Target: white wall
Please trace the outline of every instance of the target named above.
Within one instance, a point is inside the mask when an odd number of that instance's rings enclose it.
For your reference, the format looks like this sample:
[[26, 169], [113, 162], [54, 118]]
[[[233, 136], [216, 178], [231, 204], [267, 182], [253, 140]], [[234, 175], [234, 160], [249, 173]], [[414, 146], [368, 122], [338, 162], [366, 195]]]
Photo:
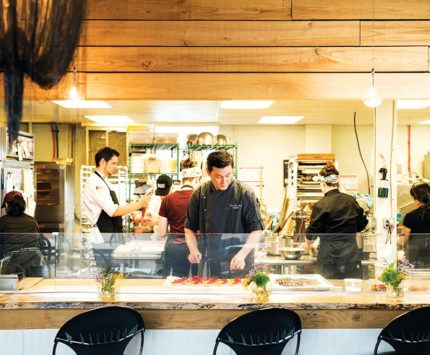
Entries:
[[305, 125], [305, 151], [300, 153], [332, 153], [332, 125]]
[[[53, 147], [52, 128], [51, 124], [32, 124], [32, 132], [35, 137], [35, 161], [44, 162], [49, 162], [53, 161]], [[62, 124], [58, 125], [59, 131], [58, 135], [59, 153], [58, 157], [73, 157], [72, 146], [72, 134], [73, 126], [68, 124]]]
[[[283, 187], [283, 160], [298, 153], [315, 153], [319, 152], [330, 153], [335, 153], [341, 174], [357, 174], [359, 181], [359, 191], [367, 194], [367, 181], [365, 171], [359, 156], [354, 131], [352, 125], [338, 126], [323, 125], [299, 126], [286, 126], [222, 126], [222, 133], [227, 135], [230, 140], [238, 145], [238, 156], [239, 166], [263, 166], [265, 173], [265, 202], [267, 206], [281, 208], [283, 197], [282, 191]], [[373, 126], [358, 126], [357, 129], [364, 159], [367, 165], [372, 183], [373, 167]], [[311, 143], [319, 139], [321, 141]]]
[[281, 208], [284, 195], [283, 192], [283, 161], [298, 153], [304, 152], [305, 146], [304, 135], [305, 137], [305, 130], [304, 126], [264, 126], [258, 125], [245, 126], [237, 126], [223, 127], [222, 133], [225, 133], [232, 141], [238, 145], [238, 167], [264, 167], [265, 197], [264, 203], [269, 207], [274, 207]]
[[[299, 351], [299, 355], [365, 355], [372, 354], [380, 329], [303, 329]], [[185, 355], [195, 355], [212, 354], [213, 349], [219, 330], [155, 330], [149, 329], [145, 333], [143, 354], [162, 355], [166, 354]], [[51, 354], [55, 335], [58, 330], [48, 329], [42, 330], [0, 330], [0, 339], [2, 346], [2, 354], [13, 355], [42, 355]], [[57, 349], [57, 355], [70, 355], [75, 353], [61, 343]], [[140, 338], [136, 337], [127, 349], [125, 354], [136, 354], [137, 344]], [[226, 346], [221, 344], [218, 349], [217, 355], [231, 355], [234, 353]], [[292, 354], [296, 343], [295, 339], [287, 344], [283, 354]], [[386, 343], [382, 343], [379, 350], [382, 352], [391, 349]]]
[[[339, 165], [339, 172], [342, 174], [354, 174], [358, 175], [358, 191], [361, 193], [367, 193], [367, 180], [365, 170], [360, 158], [359, 154], [353, 126], [351, 125], [334, 125], [332, 128], [332, 152], [335, 153], [336, 159]], [[370, 184], [373, 185], [373, 168], [374, 140], [373, 125], [362, 125], [357, 127], [357, 132], [363, 157], [370, 175]]]

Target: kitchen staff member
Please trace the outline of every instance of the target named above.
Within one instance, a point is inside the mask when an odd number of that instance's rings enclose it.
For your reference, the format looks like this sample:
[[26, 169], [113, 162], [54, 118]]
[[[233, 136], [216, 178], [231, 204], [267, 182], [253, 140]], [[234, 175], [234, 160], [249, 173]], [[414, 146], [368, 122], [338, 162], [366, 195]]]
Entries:
[[353, 197], [339, 191], [339, 173], [331, 161], [320, 171], [319, 176], [321, 190], [326, 195], [314, 205], [311, 215], [310, 223], [306, 231], [306, 239], [307, 249], [309, 249], [312, 241], [318, 236], [320, 237], [320, 245], [317, 259], [317, 263], [323, 276], [330, 279], [355, 278], [361, 278], [361, 260], [359, 251], [356, 240], [356, 233], [363, 230], [367, 224], [367, 220], [362, 209]]
[[159, 226], [157, 234], [158, 237], [165, 237], [168, 232], [168, 227], [170, 230], [164, 249], [165, 267], [165, 276], [169, 275], [183, 277], [189, 275], [190, 268], [190, 264], [188, 260], [188, 249], [185, 241], [184, 232], [184, 224], [188, 203], [194, 190], [194, 177], [185, 175], [185, 168], [182, 172], [183, 175], [182, 182], [180, 189], [170, 194], [163, 199], [159, 211]]
[[406, 214], [403, 221], [402, 234], [398, 239], [398, 245], [406, 246], [406, 258], [417, 268], [430, 268], [430, 185], [426, 183], [419, 183], [413, 185], [410, 190], [410, 193], [414, 200], [417, 207], [416, 209]]
[[[257, 199], [254, 193], [248, 186], [233, 179], [233, 156], [226, 151], [211, 152], [207, 158], [207, 171], [210, 181], [202, 184], [192, 195], [188, 205], [186, 219], [184, 225], [185, 237], [189, 252], [188, 260], [192, 263], [197, 263], [208, 264], [210, 276], [221, 276], [221, 263], [228, 257], [229, 270], [242, 270], [252, 268], [254, 248], [264, 229]], [[226, 238], [224, 233], [236, 233], [245, 235], [246, 241], [241, 247], [238, 236]], [[196, 236], [197, 230], [202, 234], [198, 242]]]
[[5, 196], [1, 207], [5, 208], [6, 214], [0, 218], [0, 259], [2, 258], [12, 251], [19, 250], [23, 248], [35, 247], [39, 247], [38, 235], [39, 231], [37, 222], [33, 217], [28, 215], [25, 213], [26, 203], [21, 193], [18, 191], [13, 190], [8, 192]]
[[116, 195], [107, 179], [117, 171], [119, 152], [114, 149], [108, 147], [104, 147], [97, 152], [95, 156], [96, 169], [94, 173], [87, 179], [83, 199], [84, 213], [92, 225], [96, 225], [101, 233], [120, 233], [123, 231], [122, 222], [122, 216], [126, 215], [134, 211], [147, 207], [152, 195], [152, 191], [148, 192], [137, 201], [126, 205], [120, 206]]

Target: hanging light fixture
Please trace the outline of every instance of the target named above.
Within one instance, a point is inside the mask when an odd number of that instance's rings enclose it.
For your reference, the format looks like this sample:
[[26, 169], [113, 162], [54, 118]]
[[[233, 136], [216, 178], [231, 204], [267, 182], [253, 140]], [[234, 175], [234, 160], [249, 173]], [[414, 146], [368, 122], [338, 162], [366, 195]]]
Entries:
[[373, 67], [371, 73], [371, 78], [372, 80], [371, 85], [367, 93], [363, 97], [363, 103], [368, 107], [373, 108], [377, 107], [381, 104], [382, 100], [382, 99], [378, 94], [375, 85], [375, 72]]
[[371, 85], [366, 94], [362, 97], [363, 102], [367, 107], [374, 108], [378, 107], [382, 102], [382, 98], [378, 95], [375, 84], [375, 80], [374, 59], [375, 59], [374, 52], [374, 21], [375, 17], [374, 12], [374, 0], [372, 0], [372, 60], [371, 81]]
[[76, 66], [74, 66], [73, 73], [73, 83], [69, 93], [69, 99], [72, 101], [79, 101], [80, 99], [80, 98], [77, 87], [77, 73]]

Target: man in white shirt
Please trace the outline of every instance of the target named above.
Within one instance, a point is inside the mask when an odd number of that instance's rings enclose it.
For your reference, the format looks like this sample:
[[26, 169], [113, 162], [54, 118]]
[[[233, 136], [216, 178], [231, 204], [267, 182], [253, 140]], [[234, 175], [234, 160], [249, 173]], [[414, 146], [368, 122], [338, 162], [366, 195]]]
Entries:
[[149, 191], [137, 201], [123, 206], [120, 206], [116, 195], [107, 179], [111, 175], [117, 171], [119, 152], [114, 149], [108, 147], [104, 147], [97, 152], [95, 156], [96, 169], [86, 182], [85, 192], [83, 197], [84, 213], [92, 225], [96, 225], [101, 233], [121, 233], [123, 230], [121, 217], [137, 210], [148, 207], [153, 192]]

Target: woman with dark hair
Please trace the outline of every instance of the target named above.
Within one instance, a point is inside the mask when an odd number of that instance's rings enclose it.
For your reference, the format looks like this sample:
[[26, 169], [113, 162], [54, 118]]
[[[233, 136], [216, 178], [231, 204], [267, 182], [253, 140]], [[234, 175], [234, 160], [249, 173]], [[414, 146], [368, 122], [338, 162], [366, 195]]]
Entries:
[[430, 185], [426, 183], [420, 183], [412, 185], [410, 192], [418, 208], [406, 214], [403, 221], [402, 233], [398, 239], [398, 245], [406, 246], [406, 256], [412, 264], [414, 264], [416, 268], [430, 268]]
[[306, 241], [308, 249], [311, 243], [316, 237], [320, 236], [320, 246], [317, 259], [317, 263], [321, 273], [324, 277], [332, 279], [353, 278], [361, 278], [361, 260], [359, 251], [356, 240], [356, 233], [361, 231], [367, 226], [367, 220], [363, 210], [352, 196], [339, 192], [339, 173], [331, 161], [320, 171], [319, 175], [320, 187], [325, 196], [315, 204], [312, 211], [310, 223], [306, 231]]
[[38, 236], [39, 230], [36, 220], [32, 217], [24, 213], [26, 206], [25, 200], [20, 192], [16, 191], [10, 191], [5, 195], [2, 207], [8, 213], [0, 218], [0, 258], [6, 256], [9, 252], [21, 249], [22, 248], [35, 247], [39, 246]]

